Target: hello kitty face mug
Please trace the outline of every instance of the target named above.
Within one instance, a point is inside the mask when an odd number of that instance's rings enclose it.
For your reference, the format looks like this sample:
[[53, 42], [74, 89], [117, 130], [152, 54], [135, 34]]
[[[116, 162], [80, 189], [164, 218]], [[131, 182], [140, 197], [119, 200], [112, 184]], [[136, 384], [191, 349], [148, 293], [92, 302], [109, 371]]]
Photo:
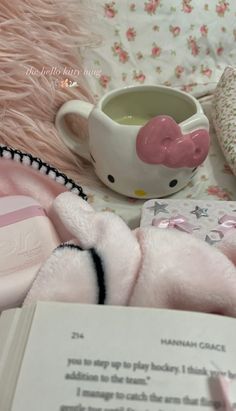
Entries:
[[[204, 114], [200, 104], [193, 96], [178, 90], [166, 86], [140, 85], [117, 89], [105, 94], [95, 106], [89, 103], [78, 100], [71, 100], [62, 105], [57, 114], [55, 123], [60, 136], [66, 145], [75, 152], [93, 163], [97, 176], [109, 187], [115, 191], [130, 197], [147, 199], [167, 196], [183, 188], [190, 180], [195, 170], [205, 159], [208, 153], [210, 141], [208, 119]], [[88, 121], [88, 139], [80, 142], [69, 129], [65, 120], [67, 114], [77, 114]]]

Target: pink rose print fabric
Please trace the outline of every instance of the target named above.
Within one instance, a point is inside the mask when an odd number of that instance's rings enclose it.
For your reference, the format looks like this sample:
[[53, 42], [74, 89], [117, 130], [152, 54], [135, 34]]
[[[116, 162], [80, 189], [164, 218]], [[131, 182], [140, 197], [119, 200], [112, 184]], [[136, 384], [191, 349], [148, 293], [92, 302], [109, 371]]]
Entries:
[[101, 78], [91, 76], [87, 78], [94, 91], [94, 95], [99, 97], [109, 90], [119, 87], [135, 84], [145, 84], [149, 83], [166, 85], [178, 88], [198, 96], [203, 95], [214, 89], [226, 65], [236, 65], [236, 0], [115, 0], [111, 1], [99, 0], [93, 0], [92, 5], [94, 9], [95, 20], [101, 28], [100, 33], [103, 39], [100, 46], [86, 51], [83, 56], [85, 66], [101, 72]]

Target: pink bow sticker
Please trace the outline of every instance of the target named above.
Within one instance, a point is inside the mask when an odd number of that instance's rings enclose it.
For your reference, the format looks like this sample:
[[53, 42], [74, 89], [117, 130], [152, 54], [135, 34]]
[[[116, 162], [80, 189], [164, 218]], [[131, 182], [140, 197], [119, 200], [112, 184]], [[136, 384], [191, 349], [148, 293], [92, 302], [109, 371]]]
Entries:
[[231, 230], [236, 228], [236, 216], [224, 215], [218, 220], [219, 224], [214, 230], [210, 230], [213, 232], [217, 232], [219, 233], [221, 238], [223, 238], [225, 233]]
[[172, 217], [168, 219], [164, 218], [154, 218], [152, 221], [152, 225], [157, 227], [160, 228], [175, 228], [188, 233], [191, 234], [194, 232], [192, 231], [201, 228], [199, 227], [189, 223], [185, 217], [181, 215], [177, 215]]

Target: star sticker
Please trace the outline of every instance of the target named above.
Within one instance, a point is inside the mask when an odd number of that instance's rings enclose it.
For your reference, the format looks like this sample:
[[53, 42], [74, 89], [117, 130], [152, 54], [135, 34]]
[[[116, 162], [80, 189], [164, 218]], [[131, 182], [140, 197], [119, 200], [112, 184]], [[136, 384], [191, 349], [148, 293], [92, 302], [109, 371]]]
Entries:
[[192, 214], [195, 214], [197, 219], [201, 218], [202, 217], [208, 217], [207, 211], [209, 210], [206, 208], [202, 208], [198, 206], [197, 207], [196, 205], [195, 210], [191, 211]]
[[150, 207], [148, 207], [148, 209], [153, 211], [155, 216], [157, 214], [158, 214], [162, 212], [163, 213], [168, 213], [170, 212], [166, 210], [166, 207], [169, 205], [167, 204], [166, 204], [162, 203], [164, 204], [158, 203], [156, 200], [154, 204], [154, 205]]
[[209, 245], [214, 245], [216, 243], [220, 242], [220, 240], [215, 240], [211, 239], [208, 235], [206, 235], [205, 240]]

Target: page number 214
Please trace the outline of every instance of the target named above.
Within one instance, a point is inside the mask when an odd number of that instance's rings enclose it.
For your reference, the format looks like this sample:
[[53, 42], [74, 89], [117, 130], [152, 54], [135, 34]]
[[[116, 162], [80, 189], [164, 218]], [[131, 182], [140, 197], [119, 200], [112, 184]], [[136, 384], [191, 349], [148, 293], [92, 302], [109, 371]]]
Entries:
[[71, 335], [71, 339], [84, 339], [84, 334], [79, 332], [72, 332]]

